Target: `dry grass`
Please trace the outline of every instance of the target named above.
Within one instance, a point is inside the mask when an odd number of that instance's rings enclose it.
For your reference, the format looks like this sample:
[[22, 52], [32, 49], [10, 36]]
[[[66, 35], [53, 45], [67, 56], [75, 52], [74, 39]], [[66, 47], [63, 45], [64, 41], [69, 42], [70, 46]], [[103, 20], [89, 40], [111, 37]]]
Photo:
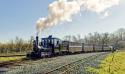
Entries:
[[14, 52], [12, 53], [1, 53], [0, 56], [0, 63], [2, 63], [11, 61], [22, 60], [20, 59], [25, 58], [25, 54], [27, 53], [23, 52], [17, 52], [19, 53]]

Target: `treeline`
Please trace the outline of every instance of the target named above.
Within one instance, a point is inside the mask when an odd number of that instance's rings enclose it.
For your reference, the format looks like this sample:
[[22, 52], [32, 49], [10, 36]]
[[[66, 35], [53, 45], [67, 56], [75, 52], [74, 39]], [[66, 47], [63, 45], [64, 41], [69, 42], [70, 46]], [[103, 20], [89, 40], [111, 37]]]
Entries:
[[99, 32], [90, 33], [83, 38], [82, 39], [80, 35], [74, 36], [68, 35], [64, 37], [64, 40], [66, 40], [74, 42], [79, 42], [89, 44], [96, 44], [111, 45], [118, 45], [116, 46], [121, 48], [125, 47], [125, 29], [123, 28], [121, 28], [116, 31], [112, 33], [106, 33], [108, 32], [104, 33], [97, 33]]
[[[121, 28], [116, 31], [112, 33], [97, 33], [99, 32], [90, 33], [83, 38], [79, 35], [75, 36], [73, 36], [69, 35], [65, 36], [63, 40], [75, 42], [77, 42], [89, 44], [96, 44], [111, 45], [116, 45], [121, 48], [125, 47], [125, 29], [123, 28]], [[4, 53], [17, 52], [24, 52], [31, 51], [33, 46], [33, 43], [32, 45], [34, 38], [32, 37], [28, 40], [27, 41], [22, 39], [22, 38], [17, 37], [13, 40], [10, 40], [9, 42], [2, 44], [4, 43], [0, 43], [0, 53]]]
[[34, 38], [32, 37], [28, 40], [27, 41], [22, 39], [22, 38], [17, 37], [13, 40], [8, 41], [10, 42], [4, 43], [0, 43], [0, 53], [5, 53], [18, 52], [24, 52], [32, 50], [32, 43]]

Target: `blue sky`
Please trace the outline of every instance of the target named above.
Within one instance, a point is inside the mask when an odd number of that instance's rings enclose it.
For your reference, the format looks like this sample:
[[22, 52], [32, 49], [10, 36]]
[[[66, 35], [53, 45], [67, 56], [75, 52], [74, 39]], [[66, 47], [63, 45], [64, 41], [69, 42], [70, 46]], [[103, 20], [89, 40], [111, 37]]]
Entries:
[[[48, 11], [47, 9], [49, 4], [53, 2], [55, 0], [0, 0], [0, 42], [5, 42], [11, 39], [13, 39], [17, 36], [22, 38], [25, 39], [29, 39], [31, 35], [32, 36], [35, 36], [36, 31], [35, 27], [36, 21], [37, 21], [39, 17], [47, 16], [48, 15]], [[125, 20], [124, 22], [125, 16], [125, 2], [124, 0], [120, 0], [120, 5], [118, 6], [116, 6], [108, 10], [110, 15], [107, 17], [102, 19], [101, 17], [104, 15], [98, 15], [95, 13], [88, 11], [82, 11], [78, 14], [73, 17], [73, 21], [71, 22], [62, 22], [58, 24], [59, 25], [47, 29], [42, 32], [41, 35], [43, 37], [47, 36], [51, 34], [57, 37], [62, 38], [66, 35], [75, 35], [80, 34], [83, 36], [91, 32], [112, 32], [118, 29], [119, 28], [125, 28]], [[81, 12], [81, 17], [80, 15]]]

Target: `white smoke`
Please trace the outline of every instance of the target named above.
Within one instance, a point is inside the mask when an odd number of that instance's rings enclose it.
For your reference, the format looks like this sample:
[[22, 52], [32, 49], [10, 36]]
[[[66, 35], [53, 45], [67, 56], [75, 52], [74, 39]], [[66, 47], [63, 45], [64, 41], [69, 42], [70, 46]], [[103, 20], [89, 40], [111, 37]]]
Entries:
[[48, 9], [49, 13], [47, 17], [43, 17], [38, 19], [37, 23], [37, 27], [36, 27], [38, 32], [43, 30], [49, 27], [56, 25], [60, 22], [67, 21], [69, 22], [72, 21], [72, 16], [80, 12], [81, 9], [84, 8], [87, 10], [94, 12], [96, 12], [98, 14], [104, 13], [105, 16], [108, 16], [109, 15], [107, 11], [107, 9], [111, 8], [111, 7], [119, 4], [119, 0], [60, 0], [56, 1], [52, 2], [54, 3], [49, 4]]

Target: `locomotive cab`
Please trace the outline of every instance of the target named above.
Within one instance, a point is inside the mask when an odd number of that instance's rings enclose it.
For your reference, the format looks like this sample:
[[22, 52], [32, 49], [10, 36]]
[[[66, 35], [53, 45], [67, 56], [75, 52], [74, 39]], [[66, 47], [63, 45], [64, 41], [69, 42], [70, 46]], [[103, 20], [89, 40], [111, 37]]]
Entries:
[[41, 45], [42, 47], [46, 48], [50, 48], [54, 46], [54, 48], [59, 46], [59, 45], [61, 42], [61, 40], [57, 38], [52, 38], [54, 37], [50, 36], [47, 38], [42, 38]]
[[42, 50], [48, 50], [51, 54], [55, 54], [55, 49], [58, 49], [60, 44], [61, 44], [61, 40], [57, 38], [55, 38], [51, 36], [47, 37], [49, 38], [42, 38], [41, 44]]

